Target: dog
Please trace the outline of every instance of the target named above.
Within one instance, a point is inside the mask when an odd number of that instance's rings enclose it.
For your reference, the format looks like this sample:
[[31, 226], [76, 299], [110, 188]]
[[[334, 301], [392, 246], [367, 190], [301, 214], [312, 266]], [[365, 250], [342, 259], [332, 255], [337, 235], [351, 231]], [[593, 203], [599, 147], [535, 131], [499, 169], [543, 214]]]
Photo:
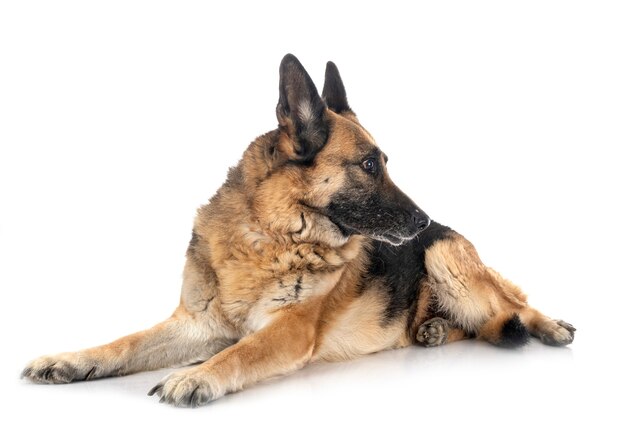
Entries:
[[344, 85], [335, 64], [328, 61], [321, 97], [308, 73], [293, 54], [284, 56], [279, 71], [278, 128], [257, 138], [249, 145], [238, 165], [230, 169], [226, 181], [206, 205], [199, 208], [186, 254], [180, 303], [171, 317], [151, 328], [119, 339], [109, 344], [76, 352], [41, 357], [29, 363], [21, 375], [37, 383], [68, 383], [192, 364], [198, 365], [168, 375], [147, 393], [175, 406], [199, 406], [267, 378], [292, 372], [311, 362], [345, 360], [370, 353], [418, 344], [432, 347], [472, 337], [503, 347], [521, 347], [534, 335], [547, 345], [562, 346], [573, 342], [575, 327], [563, 321], [550, 319], [529, 305], [521, 289], [482, 263], [473, 245], [457, 232], [434, 221], [391, 181], [386, 168], [387, 158], [349, 106]]

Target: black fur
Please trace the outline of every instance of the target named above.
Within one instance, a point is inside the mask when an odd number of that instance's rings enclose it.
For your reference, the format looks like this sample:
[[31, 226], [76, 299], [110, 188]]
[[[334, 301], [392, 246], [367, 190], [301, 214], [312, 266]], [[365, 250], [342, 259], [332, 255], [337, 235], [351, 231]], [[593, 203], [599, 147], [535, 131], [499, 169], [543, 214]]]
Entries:
[[[419, 290], [419, 283], [426, 274], [425, 261], [425, 251], [436, 241], [446, 238], [453, 232], [450, 228], [433, 221], [430, 226], [417, 237], [399, 246], [394, 246], [386, 242], [375, 241], [370, 256], [370, 263], [367, 273], [369, 277], [382, 279], [380, 284], [387, 292], [388, 301], [383, 322], [388, 323], [407, 310], [414, 314]], [[373, 283], [364, 283], [365, 286]]]
[[330, 110], [339, 114], [347, 111], [352, 112], [347, 100], [346, 91], [337, 67], [333, 62], [329, 61], [326, 66], [324, 88], [323, 86], [322, 97]]
[[[291, 121], [295, 129], [295, 136], [290, 136], [294, 141], [297, 161], [308, 163], [312, 161], [317, 153], [326, 143], [329, 131], [324, 113], [326, 106], [319, 95], [311, 78], [297, 58], [291, 54], [287, 54], [283, 59], [280, 65], [279, 100], [276, 110], [280, 128], [287, 127], [287, 118]], [[311, 109], [310, 116], [307, 121], [303, 121], [303, 114], [300, 110], [303, 103], [307, 103]]]
[[[364, 181], [348, 171], [349, 181], [349, 186], [334, 195], [325, 210], [326, 215], [344, 232], [351, 233], [359, 233], [371, 237], [382, 237], [392, 243], [400, 243], [402, 238], [411, 238], [428, 225], [429, 219], [427, 215], [417, 207], [413, 201], [396, 187], [391, 184], [386, 184], [384, 179], [377, 178], [373, 175], [367, 175], [371, 177]], [[359, 165], [352, 168], [361, 170]]]
[[529, 342], [530, 335], [527, 329], [521, 321], [518, 315], [515, 314], [503, 325], [500, 340], [496, 343], [498, 346], [512, 348], [519, 347], [525, 345]]

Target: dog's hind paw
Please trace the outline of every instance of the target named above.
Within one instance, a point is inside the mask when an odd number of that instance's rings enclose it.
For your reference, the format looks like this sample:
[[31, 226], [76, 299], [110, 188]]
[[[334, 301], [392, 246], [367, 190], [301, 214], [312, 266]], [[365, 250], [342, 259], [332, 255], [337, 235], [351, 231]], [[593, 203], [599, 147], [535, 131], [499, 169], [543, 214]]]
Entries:
[[548, 325], [544, 325], [538, 335], [541, 341], [545, 344], [553, 346], [562, 346], [570, 344], [573, 342], [576, 329], [573, 325], [561, 320], [554, 320]]
[[435, 317], [423, 323], [418, 329], [416, 337], [417, 341], [426, 347], [433, 347], [442, 345], [447, 341], [450, 325], [448, 321], [439, 317]]

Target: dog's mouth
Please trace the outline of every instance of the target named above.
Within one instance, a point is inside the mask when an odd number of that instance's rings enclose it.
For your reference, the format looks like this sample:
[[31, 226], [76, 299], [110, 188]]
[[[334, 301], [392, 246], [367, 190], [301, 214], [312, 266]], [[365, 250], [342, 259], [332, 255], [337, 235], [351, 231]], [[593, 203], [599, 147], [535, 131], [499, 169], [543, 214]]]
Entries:
[[390, 234], [380, 235], [366, 235], [378, 241], [386, 242], [394, 246], [399, 246], [407, 242], [412, 240], [418, 236], [418, 231], [413, 236], [407, 237], [398, 236]]
[[340, 222], [327, 215], [330, 221], [337, 227], [345, 237], [355, 234], [359, 234], [375, 240], [388, 243], [394, 246], [399, 246], [417, 237], [421, 231], [419, 230], [406, 236], [396, 232], [392, 233], [388, 231], [380, 232], [370, 232], [366, 229], [361, 229], [350, 226]]

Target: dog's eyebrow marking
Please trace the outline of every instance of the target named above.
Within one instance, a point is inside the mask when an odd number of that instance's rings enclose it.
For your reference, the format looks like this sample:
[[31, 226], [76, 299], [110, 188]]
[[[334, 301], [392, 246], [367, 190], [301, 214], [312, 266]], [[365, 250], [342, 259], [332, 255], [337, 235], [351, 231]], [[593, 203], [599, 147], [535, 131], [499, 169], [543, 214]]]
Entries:
[[362, 140], [358, 140], [355, 144], [357, 149], [354, 159], [348, 159], [343, 161], [343, 166], [356, 165], [361, 163], [364, 159], [369, 158], [378, 158], [383, 152], [376, 146], [366, 141]]
[[379, 148], [375, 148], [372, 152], [371, 150], [370, 156], [373, 157], [378, 158], [382, 155], [385, 156]]
[[370, 149], [370, 148], [374, 147], [373, 145], [366, 141], [362, 140], [357, 140], [356, 145], [358, 151], [362, 153], [368, 152]]
[[355, 163], [361, 163], [364, 159], [369, 158], [373, 158], [378, 159], [381, 155], [382, 154], [384, 155], [380, 149], [376, 147], [375, 146], [372, 150], [365, 154], [361, 156], [361, 158]]

